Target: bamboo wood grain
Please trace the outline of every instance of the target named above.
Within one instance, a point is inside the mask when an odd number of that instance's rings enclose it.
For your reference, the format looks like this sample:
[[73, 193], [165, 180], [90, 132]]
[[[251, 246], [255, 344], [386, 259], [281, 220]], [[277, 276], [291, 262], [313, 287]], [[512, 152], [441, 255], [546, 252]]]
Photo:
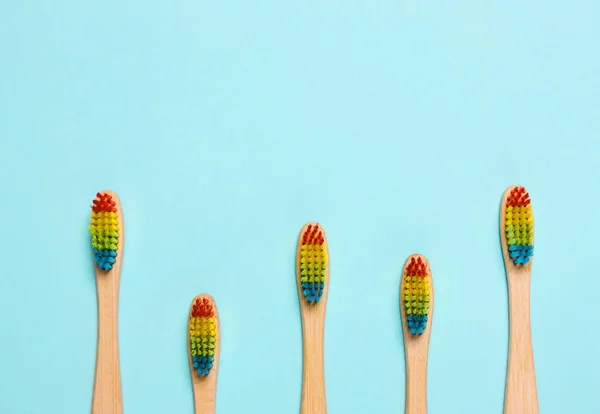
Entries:
[[[427, 370], [429, 345], [432, 326], [434, 302], [433, 287], [433, 280], [429, 263], [425, 257], [421, 255], [415, 254], [408, 257], [405, 263], [402, 273], [400, 293], [400, 306], [404, 340], [406, 364], [406, 386], [405, 409], [405, 414], [427, 414]], [[406, 269], [412, 258], [418, 259], [419, 257], [425, 263], [427, 271], [429, 275], [429, 293], [430, 299], [427, 325], [422, 335], [412, 335], [407, 325], [406, 318], [406, 310], [403, 303], [404, 279]]]
[[327, 261], [324, 290], [319, 303], [309, 304], [303, 295], [300, 278], [300, 265], [302, 237], [309, 225], [313, 226], [318, 223], [308, 223], [302, 228], [298, 241], [296, 263], [297, 282], [301, 313], [303, 336], [303, 379], [300, 414], [327, 414], [324, 369], [324, 329], [327, 298], [330, 281], [330, 260], [327, 241], [324, 230], [320, 227], [323, 235]]
[[111, 195], [116, 204], [119, 229], [119, 237], [116, 261], [111, 270], [105, 271], [101, 269], [95, 264], [95, 272], [97, 288], [98, 312], [98, 333], [96, 367], [92, 407], [92, 414], [123, 414], [123, 409], [120, 371], [118, 335], [118, 306], [120, 277], [123, 258], [124, 236], [124, 228], [123, 213], [118, 195], [111, 191], [101, 192]]
[[510, 327], [509, 336], [509, 350], [506, 382], [504, 414], [538, 414], [539, 410], [536, 383], [530, 321], [530, 288], [532, 260], [527, 264], [518, 266], [513, 264], [508, 252], [505, 229], [506, 202], [510, 192], [517, 186], [511, 186], [505, 192], [502, 199], [500, 218], [500, 232], [502, 249], [508, 285]]
[[[217, 378], [219, 362], [221, 337], [220, 332], [220, 326], [218, 310], [214, 298], [207, 294], [200, 294], [193, 299], [188, 316], [188, 358], [190, 369], [194, 399], [195, 414], [215, 414], [216, 410], [216, 394]], [[190, 336], [189, 315], [191, 315], [193, 305], [197, 299], [208, 299], [213, 306], [215, 323], [215, 345], [213, 365], [208, 376], [203, 377], [199, 376], [193, 367], [190, 343]]]

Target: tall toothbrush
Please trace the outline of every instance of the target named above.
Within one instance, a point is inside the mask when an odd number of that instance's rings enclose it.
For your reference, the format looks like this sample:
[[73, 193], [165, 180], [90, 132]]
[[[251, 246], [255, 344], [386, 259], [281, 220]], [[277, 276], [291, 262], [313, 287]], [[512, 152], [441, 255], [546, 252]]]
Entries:
[[300, 233], [297, 249], [296, 266], [303, 334], [303, 381], [300, 414], [327, 414], [324, 371], [324, 330], [325, 314], [329, 280], [328, 246], [323, 229], [316, 223], [309, 223], [304, 226]]
[[534, 222], [529, 195], [525, 188], [517, 186], [511, 186], [505, 191], [502, 201], [500, 217], [500, 229], [502, 249], [508, 284], [510, 322], [508, 367], [506, 381], [504, 414], [538, 414], [539, 410], [532, 343], [530, 317], [530, 286], [533, 250]]
[[406, 383], [405, 414], [427, 414], [427, 368], [433, 309], [433, 286], [429, 264], [424, 256], [414, 254], [407, 259], [403, 270], [401, 286], [401, 311], [405, 349], [406, 367]]
[[218, 311], [214, 300], [209, 294], [202, 294], [195, 297], [191, 305], [188, 324], [188, 351], [194, 397], [195, 414], [215, 414], [216, 406], [216, 395], [217, 377], [220, 349], [220, 327]]
[[92, 206], [92, 212], [90, 229], [96, 276], [98, 308], [98, 336], [96, 365], [92, 407], [92, 414], [123, 414], [123, 409], [119, 357], [118, 334], [118, 303], [121, 268], [123, 255], [124, 235], [123, 216], [119, 199], [115, 192], [105, 191], [97, 194]]

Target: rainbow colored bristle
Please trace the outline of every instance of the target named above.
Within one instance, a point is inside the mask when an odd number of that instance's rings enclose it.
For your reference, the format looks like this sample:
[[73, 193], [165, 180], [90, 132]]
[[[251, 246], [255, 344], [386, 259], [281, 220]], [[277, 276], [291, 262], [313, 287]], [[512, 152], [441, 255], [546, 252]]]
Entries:
[[197, 299], [193, 305], [189, 321], [189, 334], [190, 348], [193, 367], [199, 376], [207, 376], [213, 366], [216, 342], [215, 312], [211, 303], [207, 298]]
[[94, 259], [100, 269], [107, 271], [111, 269], [116, 261], [119, 239], [119, 227], [116, 203], [110, 194], [104, 193], [97, 193], [95, 201], [93, 200], [90, 230], [92, 246], [93, 247]]
[[412, 335], [421, 335], [425, 329], [427, 325], [429, 311], [430, 293], [429, 279], [428, 270], [425, 262], [419, 256], [418, 258], [412, 257], [405, 269], [403, 288], [403, 300], [406, 313], [406, 324]]
[[319, 302], [325, 288], [327, 261], [327, 253], [323, 233], [320, 229], [318, 224], [313, 225], [309, 225], [307, 229], [302, 235], [300, 256], [300, 279], [303, 295], [309, 303], [315, 303]]
[[533, 255], [533, 251], [534, 223], [530, 201], [529, 194], [524, 187], [514, 187], [507, 198], [505, 214], [505, 232], [509, 255], [515, 265], [527, 264]]

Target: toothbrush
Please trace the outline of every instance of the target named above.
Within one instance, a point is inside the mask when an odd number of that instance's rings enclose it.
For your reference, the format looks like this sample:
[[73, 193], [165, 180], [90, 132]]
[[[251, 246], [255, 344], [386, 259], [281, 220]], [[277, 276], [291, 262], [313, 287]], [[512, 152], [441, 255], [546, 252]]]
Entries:
[[123, 414], [123, 409], [120, 373], [118, 341], [118, 304], [120, 277], [123, 254], [124, 236], [123, 216], [119, 199], [117, 195], [109, 190], [97, 194], [93, 202], [90, 229], [96, 276], [98, 307], [98, 336], [96, 365], [92, 409], [92, 414]]
[[405, 263], [403, 271], [401, 286], [401, 314], [403, 325], [403, 332], [405, 348], [406, 368], [406, 391], [405, 414], [427, 414], [427, 363], [433, 311], [433, 286], [430, 267], [428, 261], [424, 256], [416, 254], [410, 256]]
[[316, 223], [309, 223], [304, 226], [300, 233], [297, 249], [296, 268], [303, 334], [303, 381], [300, 414], [327, 414], [324, 371], [324, 330], [325, 314], [329, 280], [329, 273], [328, 248], [323, 229]]
[[502, 249], [508, 283], [510, 324], [509, 354], [506, 384], [504, 414], [538, 414], [539, 412], [531, 334], [530, 315], [530, 286], [533, 249], [534, 223], [529, 195], [525, 188], [517, 186], [507, 188], [503, 196], [500, 217], [500, 229]]
[[202, 294], [195, 297], [191, 306], [188, 324], [188, 351], [194, 397], [195, 414], [214, 414], [216, 403], [216, 389], [218, 365], [220, 350], [220, 326], [217, 308], [214, 300], [209, 294]]

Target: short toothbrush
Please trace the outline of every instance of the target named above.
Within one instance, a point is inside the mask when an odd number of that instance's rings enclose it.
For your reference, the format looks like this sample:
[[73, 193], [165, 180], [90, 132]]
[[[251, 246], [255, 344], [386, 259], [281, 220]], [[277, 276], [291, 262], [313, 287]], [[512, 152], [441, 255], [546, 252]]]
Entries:
[[534, 224], [532, 209], [528, 192], [522, 187], [512, 186], [505, 191], [502, 201], [500, 217], [500, 226], [501, 242], [508, 284], [509, 298], [510, 329], [508, 367], [506, 382], [504, 414], [538, 414], [539, 412], [531, 334], [530, 315], [530, 287], [533, 250]]
[[195, 297], [191, 305], [188, 322], [188, 351], [194, 397], [195, 414], [214, 414], [216, 409], [216, 395], [217, 375], [220, 350], [220, 326], [217, 308], [214, 300], [209, 294], [202, 294]]
[[324, 330], [325, 314], [329, 280], [328, 246], [323, 229], [316, 223], [309, 223], [303, 227], [300, 233], [297, 249], [296, 266], [298, 289], [302, 322], [303, 338], [303, 381], [300, 414], [327, 414], [324, 371]]
[[124, 235], [123, 216], [119, 199], [117, 195], [109, 190], [97, 194], [93, 202], [90, 229], [96, 276], [98, 307], [98, 337], [96, 366], [92, 407], [92, 414], [123, 414], [123, 409], [119, 357], [118, 334], [118, 303], [121, 268], [123, 257]]
[[405, 414], [427, 414], [427, 365], [433, 310], [433, 286], [430, 267], [428, 261], [424, 256], [415, 254], [410, 256], [405, 263], [402, 276], [401, 287], [401, 314], [405, 347], [406, 369], [406, 387]]

